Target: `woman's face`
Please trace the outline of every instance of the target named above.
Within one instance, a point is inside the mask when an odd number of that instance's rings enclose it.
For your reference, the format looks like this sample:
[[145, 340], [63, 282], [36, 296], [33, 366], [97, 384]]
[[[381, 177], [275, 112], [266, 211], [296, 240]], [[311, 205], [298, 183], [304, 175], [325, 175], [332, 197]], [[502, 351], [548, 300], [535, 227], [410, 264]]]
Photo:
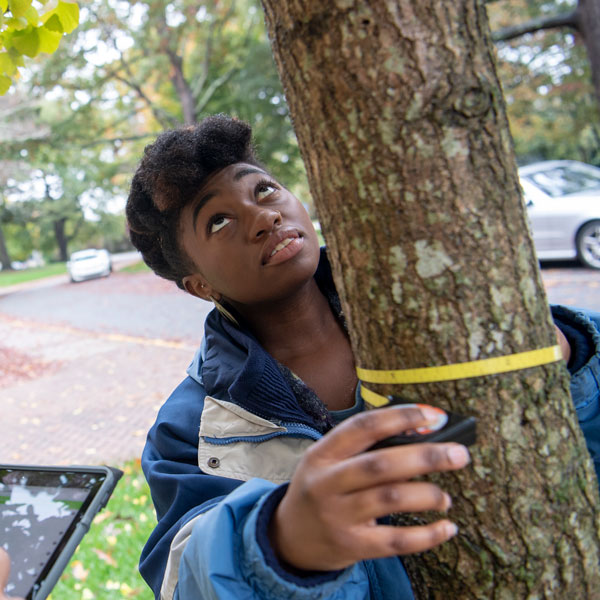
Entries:
[[244, 163], [235, 163], [215, 173], [201, 189], [194, 200], [183, 209], [180, 219], [180, 239], [183, 249], [194, 263], [198, 272], [183, 280], [188, 291], [204, 297], [224, 298], [234, 306], [247, 305], [280, 300], [290, 296], [313, 276], [319, 262], [319, 242], [311, 221], [304, 207], [291, 193], [258, 167]]

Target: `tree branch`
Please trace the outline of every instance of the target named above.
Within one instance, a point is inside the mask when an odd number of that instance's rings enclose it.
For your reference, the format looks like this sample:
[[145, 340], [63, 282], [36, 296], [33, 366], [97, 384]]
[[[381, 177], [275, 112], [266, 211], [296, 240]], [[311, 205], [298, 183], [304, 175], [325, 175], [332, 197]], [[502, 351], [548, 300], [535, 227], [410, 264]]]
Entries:
[[190, 86], [183, 73], [183, 59], [175, 52], [167, 47], [166, 53], [169, 58], [172, 68], [171, 80], [176, 90], [182, 106], [182, 110], [185, 124], [190, 125], [196, 122], [196, 114], [193, 96]]
[[[202, 73], [196, 81], [192, 81], [192, 90], [197, 116], [203, 110], [212, 95], [218, 86], [211, 85], [207, 91], [204, 90], [209, 77], [211, 64], [212, 60], [213, 48], [221, 43], [224, 29], [234, 12], [235, 7], [235, 3], [230, 3], [225, 13], [219, 18], [215, 18], [208, 31], [203, 59]], [[225, 81], [229, 79], [230, 75], [228, 74]]]
[[171, 81], [176, 91], [181, 104], [184, 122], [187, 126], [196, 122], [196, 116], [192, 91], [190, 86], [183, 73], [183, 58], [179, 55], [177, 51], [179, 44], [177, 37], [177, 33], [167, 25], [166, 17], [163, 10], [156, 17], [156, 26], [161, 38], [160, 49], [168, 57], [172, 70], [170, 76]]
[[501, 28], [492, 33], [492, 38], [495, 42], [506, 41], [519, 37], [523, 35], [541, 30], [565, 27], [569, 27], [579, 31], [579, 26], [577, 16], [577, 10], [573, 12], [535, 18], [517, 25]]
[[[238, 66], [230, 69], [221, 76], [211, 82], [207, 89], [196, 102], [196, 113], [200, 114], [204, 109], [217, 89], [226, 83], [239, 71]], [[251, 33], [254, 23], [254, 19], [252, 19], [247, 27], [243, 42], [242, 47], [248, 47], [250, 41]], [[228, 13], [227, 18], [230, 17]]]
[[131, 63], [141, 59], [141, 56], [135, 57], [130, 61], [125, 59], [123, 53], [119, 51], [112, 31], [106, 36], [106, 40], [111, 42], [114, 48], [119, 54], [119, 62], [127, 77], [119, 73], [119, 68], [114, 68], [106, 72], [105, 81], [112, 77], [120, 81], [132, 89], [150, 110], [162, 128], [176, 127], [179, 123], [177, 119], [155, 105], [146, 94], [139, 83], [137, 83], [131, 69]]
[[[131, 80], [126, 78], [115, 71], [113, 75], [114, 78], [122, 82], [135, 91], [139, 98], [142, 99], [151, 111], [154, 116], [163, 128], [167, 128], [172, 127], [178, 124], [175, 118], [168, 114], [164, 111], [155, 106], [142, 89], [141, 86], [132, 79]], [[129, 77], [133, 77], [128, 64], [121, 58], [121, 62], [125, 71]]]
[[232, 68], [221, 76], [213, 80], [196, 104], [196, 111], [199, 115], [204, 109], [217, 89], [226, 83], [238, 70], [237, 68]]
[[216, 23], [213, 23], [209, 30], [206, 41], [203, 59], [202, 73], [198, 79], [193, 84], [193, 92], [194, 98], [198, 98], [204, 87], [208, 78], [213, 48], [213, 39]]

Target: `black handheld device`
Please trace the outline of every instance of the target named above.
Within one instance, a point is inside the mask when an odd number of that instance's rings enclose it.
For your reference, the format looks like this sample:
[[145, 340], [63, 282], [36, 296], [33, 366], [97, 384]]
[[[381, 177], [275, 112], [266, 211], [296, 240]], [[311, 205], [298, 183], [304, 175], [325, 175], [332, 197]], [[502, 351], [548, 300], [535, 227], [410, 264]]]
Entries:
[[32, 600], [43, 600], [48, 596], [82, 538], [89, 528], [93, 518], [106, 504], [122, 474], [120, 470], [104, 466], [80, 466], [58, 467], [7, 465], [0, 465], [0, 544], [11, 556], [11, 572], [6, 593]]
[[[439, 412], [438, 421], [427, 428], [422, 428], [386, 438], [373, 445], [370, 450], [398, 445], [431, 442], [456, 442], [468, 446], [476, 443], [476, 418], [469, 416], [465, 416], [452, 412], [429, 406]], [[389, 396], [390, 404], [412, 406], [418, 407], [418, 404], [407, 403], [394, 396]]]

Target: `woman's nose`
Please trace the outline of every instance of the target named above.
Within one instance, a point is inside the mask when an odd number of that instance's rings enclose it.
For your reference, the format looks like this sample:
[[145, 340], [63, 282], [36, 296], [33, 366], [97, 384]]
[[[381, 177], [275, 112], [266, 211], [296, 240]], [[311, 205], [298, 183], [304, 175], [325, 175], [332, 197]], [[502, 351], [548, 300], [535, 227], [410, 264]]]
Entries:
[[267, 207], [257, 207], [251, 223], [251, 227], [249, 233], [250, 241], [255, 241], [261, 239], [266, 233], [270, 233], [277, 225], [280, 225], [282, 220], [280, 212]]

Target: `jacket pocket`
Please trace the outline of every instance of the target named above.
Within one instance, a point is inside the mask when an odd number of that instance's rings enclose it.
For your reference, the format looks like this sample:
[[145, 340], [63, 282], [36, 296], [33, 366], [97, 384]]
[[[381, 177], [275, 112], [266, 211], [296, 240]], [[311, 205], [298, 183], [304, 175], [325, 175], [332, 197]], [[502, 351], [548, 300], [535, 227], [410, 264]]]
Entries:
[[255, 477], [278, 483], [282, 483], [290, 479], [303, 453], [315, 441], [306, 437], [294, 436], [290, 435], [286, 427], [259, 417], [232, 403], [206, 396], [204, 402], [199, 434], [198, 457], [199, 468], [205, 473], [238, 479], [245, 481]]

